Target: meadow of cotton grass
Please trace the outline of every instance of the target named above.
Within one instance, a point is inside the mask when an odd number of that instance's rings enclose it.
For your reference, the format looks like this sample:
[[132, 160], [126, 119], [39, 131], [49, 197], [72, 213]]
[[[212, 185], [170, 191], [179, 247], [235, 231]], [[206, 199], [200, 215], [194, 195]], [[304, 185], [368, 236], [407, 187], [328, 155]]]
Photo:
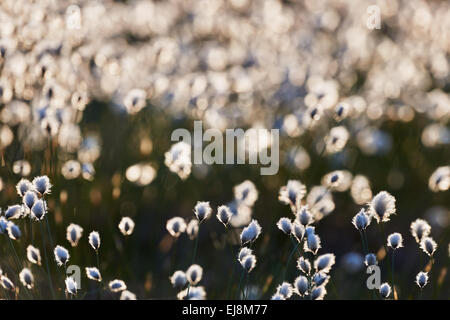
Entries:
[[[0, 2], [0, 299], [105, 299], [124, 300], [147, 299], [262, 299], [285, 300], [358, 299], [379, 300], [450, 299], [449, 265], [450, 261], [450, 152], [449, 39], [450, 3], [443, 1], [402, 0], [376, 2], [381, 14], [380, 29], [367, 28], [367, 8], [374, 2], [246, 0], [99, 1], [5, 0]], [[259, 164], [197, 164], [193, 157], [196, 151], [185, 141], [171, 141], [172, 131], [182, 127], [192, 132], [194, 120], [202, 120], [203, 129], [279, 129], [279, 170], [275, 175], [261, 176]], [[366, 280], [373, 271], [379, 270], [379, 286], [369, 289]], [[248, 159], [256, 151], [245, 145], [235, 145]], [[270, 149], [270, 140], [262, 139], [260, 149]]]

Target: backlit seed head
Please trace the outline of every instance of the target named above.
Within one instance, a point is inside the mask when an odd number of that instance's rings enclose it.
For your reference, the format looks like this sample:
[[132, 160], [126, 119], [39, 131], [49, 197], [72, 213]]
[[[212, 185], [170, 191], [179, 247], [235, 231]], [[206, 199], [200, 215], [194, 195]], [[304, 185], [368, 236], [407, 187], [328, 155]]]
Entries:
[[55, 247], [54, 252], [55, 259], [58, 265], [59, 266], [66, 265], [69, 260], [70, 256], [68, 250], [63, 247], [59, 245]]
[[217, 208], [217, 219], [226, 227], [228, 224], [232, 216], [232, 214], [228, 206], [223, 205]]
[[382, 191], [375, 196], [369, 204], [369, 214], [376, 219], [378, 223], [382, 222], [386, 222], [390, 220], [390, 216], [396, 213], [396, 207], [395, 205], [396, 199], [386, 191]]
[[1, 274], [3, 275], [0, 275], [0, 283], [2, 287], [6, 290], [11, 291], [15, 291], [15, 286], [13, 282], [5, 275]]
[[318, 286], [320, 287], [316, 287], [311, 290], [311, 296], [312, 300], [323, 300], [327, 292], [324, 286]]
[[399, 233], [394, 233], [390, 235], [389, 235], [387, 239], [387, 245], [393, 249], [395, 250], [399, 248], [403, 247], [403, 239], [401, 234]]
[[258, 192], [254, 184], [254, 183], [249, 180], [247, 180], [236, 186], [234, 188], [234, 196], [236, 200], [240, 203], [242, 203], [250, 207], [252, 207], [258, 198]]
[[51, 191], [52, 186], [48, 177], [46, 176], [41, 176], [34, 178], [32, 182], [35, 191], [41, 196], [46, 195], [44, 194], [49, 194]]
[[305, 257], [300, 257], [297, 262], [297, 268], [305, 274], [308, 275], [311, 273], [311, 264], [309, 260], [304, 258]]
[[286, 186], [281, 187], [279, 191], [279, 198], [278, 196], [279, 201], [285, 204], [288, 204], [292, 206], [295, 206], [297, 202], [301, 200], [305, 196], [306, 192], [306, 186], [299, 181], [297, 180], [289, 180]]
[[100, 282], [102, 281], [102, 277], [100, 271], [95, 267], [86, 267], [85, 269], [87, 278], [92, 280]]
[[66, 230], [66, 239], [68, 240], [72, 247], [73, 247], [77, 246], [80, 239], [82, 237], [83, 229], [81, 226], [72, 223], [72, 224], [69, 225]]
[[191, 287], [182, 291], [177, 294], [177, 298], [180, 300], [205, 300], [206, 298], [206, 294], [205, 290], [203, 286], [199, 286], [195, 287], [196, 286], [191, 286]]
[[252, 250], [246, 247], [242, 247], [244, 248], [241, 248], [238, 254], [238, 261], [241, 263], [245, 257], [252, 254]]
[[360, 212], [353, 217], [352, 222], [356, 229], [357, 229], [360, 231], [364, 230], [369, 226], [371, 222], [371, 218], [366, 212], [364, 209], [361, 209]]
[[14, 206], [9, 206], [5, 212], [5, 218], [9, 220], [13, 219], [17, 219], [22, 217], [23, 215], [23, 207], [20, 205], [12, 205]]
[[319, 273], [315, 273], [312, 278], [312, 281], [315, 287], [324, 286], [326, 286], [330, 278], [330, 276], [325, 273], [321, 272], [317, 272]]
[[111, 281], [110, 281], [108, 285], [110, 290], [110, 291], [115, 292], [119, 292], [123, 291], [127, 289], [127, 287], [124, 281], [116, 279]]
[[329, 173], [324, 176], [322, 182], [323, 180], [323, 185], [329, 188], [333, 189], [337, 188], [343, 183], [344, 179], [344, 175], [343, 171], [338, 170]]
[[417, 243], [421, 243], [419, 242], [425, 237], [429, 236], [431, 232], [431, 227], [428, 223], [428, 222], [422, 219], [416, 219], [416, 220], [412, 222], [410, 226], [410, 230], [412, 235], [415, 239]]
[[335, 255], [333, 254], [324, 254], [320, 256], [315, 259], [314, 263], [314, 267], [317, 273], [318, 272], [329, 273], [332, 267], [335, 263]]
[[176, 217], [169, 219], [166, 224], [166, 228], [170, 234], [174, 237], [178, 237], [182, 234], [181, 233], [185, 232], [187, 226], [186, 225], [185, 220], [180, 217]]
[[314, 222], [313, 216], [310, 211], [309, 212], [308, 206], [301, 206], [297, 212], [297, 216], [296, 221], [297, 221], [302, 225], [306, 227]]
[[429, 277], [427, 272], [419, 272], [416, 277], [416, 284], [422, 289], [427, 285]]
[[27, 191], [33, 190], [33, 185], [29, 180], [25, 179], [21, 179], [16, 186], [16, 189], [19, 196], [23, 197]]
[[189, 267], [186, 272], [186, 277], [187, 279], [191, 285], [195, 285], [201, 281], [203, 273], [203, 271], [202, 267], [196, 264], [194, 264]]
[[300, 276], [296, 278], [294, 282], [294, 292], [298, 295], [302, 297], [306, 294], [307, 294], [309, 286], [308, 279], [304, 276]]
[[100, 247], [101, 243], [101, 241], [99, 233], [97, 231], [93, 231], [89, 234], [88, 241], [89, 239], [89, 243], [94, 250], [98, 251]]
[[388, 283], [384, 283], [380, 286], [379, 291], [382, 298], [386, 299], [390, 296], [391, 292], [391, 287]]
[[349, 138], [349, 133], [347, 129], [343, 126], [338, 126], [332, 128], [329, 133], [327, 137], [326, 135], [325, 141], [326, 149], [327, 153], [331, 154], [336, 153], [342, 150], [345, 146]]
[[284, 296], [278, 293], [275, 293], [271, 298], [271, 300], [286, 300]]
[[365, 256], [364, 262], [367, 267], [374, 266], [378, 264], [377, 258], [375, 254], [371, 253], [370, 253]]
[[67, 277], [65, 281], [66, 288], [66, 292], [69, 294], [75, 295], [77, 294], [78, 286], [75, 280], [71, 277]]
[[34, 279], [33, 275], [30, 270], [31, 269], [25, 268], [20, 272], [19, 277], [19, 278], [23, 285], [28, 289], [32, 289], [34, 286]]
[[40, 250], [37, 248], [31, 245], [28, 245], [27, 250], [26, 248], [28, 262], [29, 261], [34, 264], [41, 265], [41, 259]]
[[29, 210], [31, 210], [34, 205], [38, 199], [38, 198], [35, 192], [31, 190], [28, 190], [24, 195], [22, 201], [23, 201], [23, 205]]
[[302, 241], [305, 234], [305, 230], [304, 226], [299, 223], [298, 220], [295, 220], [293, 224], [292, 222], [292, 232], [293, 236], [297, 239], [298, 243]]
[[44, 218], [46, 213], [47, 213], [46, 209], [47, 207], [44, 200], [41, 199], [36, 201], [31, 209], [31, 216], [34, 220], [39, 221], [40, 221]]
[[190, 239], [192, 240], [196, 238], [198, 234], [199, 228], [199, 222], [197, 219], [193, 218], [187, 225], [186, 230], [186, 232], [189, 238]]
[[429, 186], [430, 190], [434, 192], [445, 191], [449, 189], [450, 187], [450, 166], [443, 166], [438, 168], [437, 168], [430, 177], [429, 180]]
[[120, 222], [118, 226], [119, 229], [123, 235], [127, 236], [132, 234], [134, 229], [135, 225], [134, 221], [131, 218], [127, 217], [123, 217]]
[[431, 257], [432, 256], [433, 256], [437, 248], [437, 245], [433, 238], [429, 237], [426, 237], [422, 239], [420, 243], [420, 247], [425, 253]]
[[7, 233], [8, 222], [9, 222], [4, 216], [0, 216], [0, 233], [2, 234]]
[[336, 121], [340, 121], [346, 118], [350, 112], [351, 108], [349, 104], [346, 102], [340, 102], [335, 106], [334, 113], [334, 117]]
[[185, 272], [178, 270], [179, 271], [175, 271], [173, 275], [170, 277], [170, 281], [174, 288], [180, 289], [184, 288], [187, 283], [188, 280], [187, 279]]
[[305, 252], [310, 252], [316, 255], [318, 251], [321, 247], [321, 241], [319, 236], [314, 234], [310, 234], [312, 235], [307, 235], [306, 242], [305, 240], [304, 248]]
[[120, 296], [120, 300], [137, 300], [137, 298], [135, 294], [127, 290], [123, 290], [125, 291], [122, 291]]
[[253, 270], [256, 265], [257, 259], [256, 261], [256, 256], [255, 256], [252, 254], [248, 255], [246, 255], [246, 256], [242, 258], [241, 263], [242, 267], [249, 273]]
[[194, 212], [196, 216], [200, 223], [201, 222], [209, 218], [211, 214], [212, 210], [210, 206], [209, 202], [204, 202], [198, 201], [194, 209]]
[[293, 292], [293, 288], [291, 284], [287, 282], [283, 282], [282, 284], [277, 287], [277, 289], [276, 293], [279, 294], [285, 298], [283, 299], [288, 299], [292, 296]]
[[240, 236], [241, 242], [242, 246], [243, 245], [250, 242], [254, 242], [259, 236], [261, 232], [261, 228], [257, 220], [252, 220], [248, 226], [244, 228]]
[[290, 219], [283, 217], [282, 219], [281, 217], [277, 224], [277, 227], [286, 234], [289, 235], [291, 234], [292, 230], [292, 224]]
[[10, 239], [17, 240], [22, 236], [19, 226], [10, 221], [8, 221], [7, 228], [8, 235]]

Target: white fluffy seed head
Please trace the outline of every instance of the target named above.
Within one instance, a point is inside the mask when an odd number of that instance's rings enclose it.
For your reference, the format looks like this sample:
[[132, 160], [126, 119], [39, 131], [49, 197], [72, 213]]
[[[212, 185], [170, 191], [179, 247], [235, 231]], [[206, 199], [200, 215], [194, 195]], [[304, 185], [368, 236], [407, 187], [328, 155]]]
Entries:
[[310, 252], [316, 255], [318, 251], [321, 247], [321, 241], [319, 236], [315, 234], [310, 234], [309, 236], [308, 234], [304, 244], [304, 248], [305, 252]]
[[431, 227], [428, 223], [428, 222], [422, 219], [416, 219], [416, 220], [412, 222], [410, 226], [410, 230], [412, 235], [415, 239], [417, 243], [420, 243], [423, 238], [429, 236], [431, 232]]
[[23, 268], [19, 275], [19, 278], [23, 285], [28, 289], [32, 289], [34, 286], [34, 278], [32, 272], [27, 268]]
[[75, 280], [71, 277], [67, 277], [65, 281], [66, 288], [66, 292], [70, 294], [75, 295], [77, 294], [78, 286]]
[[127, 290], [123, 290], [125, 291], [122, 291], [120, 296], [120, 300], [137, 300], [137, 298], [135, 294]]
[[240, 203], [242, 203], [252, 208], [254, 204], [258, 198], [258, 192], [254, 184], [254, 183], [249, 180], [247, 180], [236, 186], [234, 188], [234, 196], [236, 200]]
[[371, 217], [368, 215], [364, 209], [361, 209], [360, 212], [353, 217], [352, 222], [356, 229], [357, 229], [360, 231], [364, 230], [369, 226], [371, 221]]
[[45, 176], [41, 176], [34, 178], [32, 182], [34, 189], [41, 197], [45, 195], [45, 194], [49, 194], [51, 191], [52, 186], [48, 177], [48, 176], [43, 175]]
[[388, 283], [384, 283], [380, 286], [379, 291], [382, 298], [386, 299], [390, 296], [391, 292], [391, 287]]
[[86, 267], [85, 269], [87, 278], [91, 279], [92, 280], [100, 282], [102, 281], [102, 277], [100, 271], [95, 267]]
[[198, 201], [194, 209], [194, 212], [196, 216], [200, 223], [201, 222], [209, 218], [211, 214], [212, 210], [210, 206], [209, 202], [206, 202]]
[[188, 281], [186, 275], [186, 273], [180, 270], [176, 270], [170, 278], [170, 281], [173, 286], [174, 287], [180, 289], [184, 288]]
[[276, 294], [280, 294], [284, 299], [288, 299], [292, 296], [293, 292], [293, 288], [291, 284], [287, 282], [283, 282], [282, 284], [277, 287], [277, 289]]
[[277, 225], [278, 229], [279, 229], [285, 233], [285, 234], [290, 235], [292, 231], [292, 223], [290, 219], [283, 217], [284, 218], [280, 218], [280, 219], [277, 223]]
[[420, 248], [429, 256], [432, 257], [434, 254], [437, 248], [437, 245], [433, 238], [429, 237], [425, 237], [421, 240], [420, 244]]
[[194, 264], [189, 267], [186, 272], [186, 277], [189, 282], [191, 285], [195, 285], [201, 281], [203, 274], [203, 268], [200, 266], [196, 264]]
[[387, 239], [387, 245], [393, 249], [395, 250], [399, 248], [403, 247], [403, 239], [401, 234], [399, 233], [394, 233], [390, 235], [389, 235]]
[[293, 224], [292, 222], [292, 235], [296, 238], [298, 242], [300, 242], [302, 241], [305, 234], [305, 230], [304, 226], [300, 224], [296, 219]]
[[97, 231], [93, 231], [89, 234], [88, 241], [89, 239], [89, 243], [94, 250], [97, 251], [99, 250], [101, 243], [100, 235], [99, 234]]
[[320, 286], [318, 287], [314, 287], [311, 291], [311, 296], [312, 300], [323, 300], [327, 292], [324, 286]]
[[190, 240], [192, 240], [196, 238], [198, 234], [199, 228], [199, 222], [197, 219], [193, 218], [187, 225], [186, 230], [186, 232]]
[[382, 222], [386, 222], [390, 220], [390, 216], [396, 213], [396, 208], [395, 204], [396, 200], [392, 195], [385, 191], [381, 191], [375, 196], [369, 204], [369, 214], [376, 219], [378, 223]]
[[364, 262], [367, 267], [372, 266], [374, 266], [378, 264], [377, 258], [375, 254], [371, 253], [370, 253], [365, 256]]
[[77, 246], [80, 239], [82, 237], [83, 229], [81, 226], [72, 223], [72, 224], [69, 225], [66, 230], [66, 239], [68, 240], [72, 247], [73, 247]]
[[16, 188], [17, 192], [19, 196], [23, 197], [27, 191], [31, 190], [32, 192], [34, 189], [33, 185], [29, 180], [25, 179], [22, 179], [17, 183]]
[[422, 289], [427, 285], [429, 277], [427, 272], [419, 272], [416, 277], [416, 284]]
[[278, 198], [280, 202], [294, 206], [305, 196], [306, 192], [306, 186], [299, 181], [297, 180], [289, 180], [286, 186], [282, 186], [279, 191], [279, 196]]
[[117, 279], [110, 281], [108, 285], [110, 290], [110, 291], [115, 292], [120, 292], [126, 290], [127, 288], [126, 283], [125, 285], [124, 281]]
[[298, 208], [297, 213], [296, 221], [300, 222], [299, 223], [305, 227], [313, 223], [315, 221], [314, 220], [313, 216], [309, 210], [308, 206], [300, 206], [300, 208]]
[[300, 276], [296, 278], [294, 282], [294, 292], [298, 295], [302, 297], [308, 292], [309, 284], [308, 279], [304, 276]]
[[57, 262], [58, 266], [66, 265], [69, 260], [70, 256], [68, 250], [63, 247], [59, 245], [57, 245], [54, 250], [54, 254], [56, 262]]
[[222, 205], [217, 208], [217, 214], [216, 216], [219, 221], [226, 227], [228, 224], [232, 216], [232, 214], [228, 206]]
[[186, 225], [185, 220], [180, 217], [176, 217], [169, 219], [166, 224], [166, 228], [170, 234], [174, 237], [178, 237], [182, 234], [181, 233], [185, 232], [187, 226]]
[[335, 255], [333, 254], [323, 254], [316, 258], [314, 262], [314, 267], [317, 273], [318, 272], [329, 273], [332, 267], [335, 263]]
[[257, 260], [256, 261], [256, 256], [252, 254], [249, 254], [242, 258], [240, 262], [241, 262], [242, 267], [249, 273], [255, 268]]
[[254, 242], [259, 236], [262, 230], [257, 220], [252, 220], [248, 226], [244, 228], [240, 236], [241, 242], [242, 246], [243, 245], [250, 242]]
[[118, 226], [119, 229], [123, 235], [128, 236], [132, 234], [134, 229], [135, 225], [134, 221], [129, 217], [123, 217], [120, 222]]
[[205, 300], [206, 298], [206, 292], [203, 286], [191, 286], [191, 287], [182, 291], [177, 294], [177, 298], [180, 300]]
[[297, 268], [305, 274], [308, 275], [311, 273], [311, 264], [309, 260], [303, 257], [300, 257], [297, 262]]

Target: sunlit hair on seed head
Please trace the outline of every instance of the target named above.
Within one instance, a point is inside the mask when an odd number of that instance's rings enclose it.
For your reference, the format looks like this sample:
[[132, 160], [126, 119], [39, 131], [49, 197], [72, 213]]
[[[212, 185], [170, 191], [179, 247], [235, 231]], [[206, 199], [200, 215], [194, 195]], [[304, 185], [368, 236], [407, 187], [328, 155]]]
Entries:
[[249, 273], [255, 268], [257, 260], [256, 261], [256, 256], [252, 255], [254, 254], [250, 254], [245, 256], [240, 260], [240, 262], [242, 267]]
[[430, 237], [425, 237], [421, 240], [420, 245], [420, 247], [428, 256], [432, 257], [434, 254], [437, 248], [437, 243]]
[[357, 214], [353, 217], [352, 222], [356, 229], [357, 229], [360, 231], [364, 230], [369, 226], [371, 222], [371, 218], [366, 212], [364, 209], [361, 209], [358, 214]]
[[123, 290], [125, 291], [122, 291], [120, 296], [120, 300], [137, 300], [137, 298], [135, 294], [127, 290]]
[[22, 201], [27, 210], [30, 211], [38, 199], [36, 194], [34, 191], [28, 190], [23, 197]]
[[86, 267], [85, 269], [87, 278], [92, 280], [100, 282], [102, 281], [102, 277], [100, 271], [95, 267]]
[[23, 207], [20, 205], [12, 205], [14, 206], [9, 206], [5, 212], [5, 218], [8, 219], [18, 219], [22, 217], [23, 215]]
[[290, 235], [292, 231], [292, 224], [290, 219], [283, 217], [283, 218], [279, 218], [281, 219], [277, 222], [277, 225], [278, 229], [279, 229], [285, 233], [285, 234]]
[[50, 193], [51, 191], [52, 186], [48, 177], [46, 176], [40, 176], [35, 178], [34, 178], [32, 182], [35, 191], [41, 196], [43, 196]]
[[101, 243], [101, 241], [99, 233], [97, 231], [93, 231], [89, 234], [88, 241], [89, 239], [89, 243], [94, 250], [98, 251], [100, 247]]
[[166, 224], [166, 228], [170, 234], [174, 237], [178, 237], [182, 234], [181, 233], [185, 232], [186, 228], [186, 224], [184, 220], [180, 217], [176, 217], [169, 219]]
[[277, 287], [276, 295], [277, 294], [278, 294], [282, 295], [284, 299], [288, 299], [292, 296], [293, 292], [293, 288], [291, 284], [287, 282], [283, 282], [282, 284]]
[[189, 282], [191, 285], [195, 285], [199, 282], [201, 281], [203, 273], [203, 269], [201, 266], [194, 264], [189, 267], [186, 272], [186, 277]]
[[0, 283], [2, 287], [6, 290], [11, 291], [15, 291], [15, 289], [16, 289], [14, 284], [7, 276], [2, 274], [1, 276], [0, 274]]
[[388, 283], [384, 283], [380, 286], [379, 290], [381, 297], [385, 299], [389, 298], [389, 297], [391, 293], [391, 287]]
[[127, 217], [123, 217], [118, 225], [119, 229], [123, 235], [127, 236], [132, 234], [134, 229], [135, 224], [133, 220], [131, 218]]
[[300, 257], [297, 261], [297, 268], [305, 274], [308, 275], [311, 273], [311, 264], [309, 260], [303, 257]]
[[186, 233], [188, 236], [190, 240], [194, 240], [197, 236], [199, 231], [199, 221], [196, 219], [194, 218], [190, 220], [186, 227]]
[[27, 191], [33, 191], [34, 186], [33, 185], [29, 180], [25, 179], [22, 179], [17, 183], [16, 188], [17, 192], [19, 196], [23, 197]]
[[74, 277], [67, 277], [65, 281], [66, 289], [66, 291], [68, 294], [75, 295], [77, 294], [78, 286], [78, 285], [74, 279], [72, 278]]
[[116, 279], [111, 281], [110, 281], [108, 285], [110, 290], [113, 292], [120, 292], [127, 289], [127, 287], [124, 281]]
[[417, 219], [411, 223], [410, 228], [411, 233], [417, 243], [420, 243], [423, 238], [429, 236], [431, 232], [431, 227], [428, 223], [428, 222], [422, 219]]
[[182, 291], [177, 294], [177, 298], [180, 300], [205, 300], [206, 298], [206, 292], [203, 286], [191, 286], [191, 287]]
[[416, 279], [415, 283], [422, 289], [427, 285], [429, 277], [427, 272], [419, 272], [416, 277]]
[[280, 202], [294, 206], [296, 205], [297, 201], [300, 201], [305, 196], [306, 192], [306, 186], [299, 181], [297, 180], [289, 180], [286, 186], [282, 186], [279, 191], [279, 196], [278, 198]]
[[45, 216], [47, 212], [46, 209], [47, 207], [45, 203], [45, 200], [41, 199], [36, 201], [31, 209], [31, 216], [34, 220], [39, 221], [41, 221]]
[[335, 255], [333, 254], [324, 254], [320, 256], [315, 259], [314, 263], [314, 267], [317, 273], [318, 272], [329, 273], [332, 267], [335, 263]]
[[186, 276], [185, 272], [181, 271], [182, 270], [178, 270], [173, 273], [174, 274], [170, 277], [170, 281], [174, 288], [180, 289], [184, 288], [188, 281]]
[[294, 282], [294, 292], [298, 295], [302, 297], [306, 294], [308, 293], [309, 286], [309, 282], [307, 278], [304, 276], [300, 276], [296, 278]]
[[11, 221], [8, 221], [7, 226], [7, 230], [9, 238], [14, 240], [18, 240], [22, 235], [21, 231], [18, 225], [17, 225]]
[[83, 229], [81, 226], [72, 223], [72, 224], [69, 225], [66, 230], [66, 239], [68, 240], [72, 247], [76, 247], [77, 246], [80, 239], [82, 237]]
[[198, 201], [194, 209], [194, 212], [196, 216], [200, 223], [201, 222], [209, 218], [211, 214], [212, 210], [209, 203], [210, 202], [206, 202]]
[[240, 236], [241, 242], [242, 246], [243, 245], [250, 242], [254, 242], [259, 236], [261, 232], [261, 228], [257, 220], [252, 220], [248, 226], [244, 228]]
[[41, 265], [41, 259], [40, 250], [37, 248], [29, 244], [26, 250], [27, 256], [28, 261], [29, 261], [34, 264]]
[[54, 252], [55, 259], [58, 265], [59, 266], [66, 265], [69, 260], [70, 256], [68, 250], [63, 247], [59, 245], [55, 247]]
[[232, 216], [232, 214], [228, 206], [222, 205], [217, 208], [217, 219], [226, 227], [228, 224]]
[[32, 289], [34, 286], [34, 278], [32, 273], [31, 273], [30, 269], [26, 268], [23, 268], [19, 275], [19, 278], [22, 284], [28, 289]]
[[403, 239], [401, 234], [399, 233], [394, 233], [390, 235], [389, 235], [387, 239], [387, 245], [393, 249], [395, 250], [396, 249], [403, 247]]
[[396, 213], [396, 209], [395, 204], [396, 201], [394, 197], [387, 192], [386, 191], [382, 191], [375, 196], [372, 200], [369, 205], [369, 214], [376, 219], [378, 223], [382, 222], [386, 222], [390, 220], [390, 216]]
[[318, 286], [320, 287], [316, 287], [311, 290], [311, 296], [312, 300], [323, 300], [327, 292], [324, 286]]

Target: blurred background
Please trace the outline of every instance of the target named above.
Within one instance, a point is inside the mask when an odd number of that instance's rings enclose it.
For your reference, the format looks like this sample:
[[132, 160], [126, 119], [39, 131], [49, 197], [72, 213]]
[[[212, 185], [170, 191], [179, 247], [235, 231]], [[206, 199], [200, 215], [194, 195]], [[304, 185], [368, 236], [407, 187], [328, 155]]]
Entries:
[[[294, 218], [289, 208], [278, 201], [278, 190], [291, 179], [299, 179], [309, 190], [321, 184], [323, 176], [334, 170], [345, 170], [348, 184], [332, 194], [333, 209], [315, 225], [323, 246], [320, 253], [336, 253], [337, 262], [331, 274], [327, 299], [369, 299], [360, 238], [350, 219], [379, 191], [386, 190], [396, 197], [397, 213], [385, 226], [385, 235], [374, 222], [368, 229], [369, 247], [380, 258], [383, 282], [391, 280], [383, 249], [388, 233], [401, 232], [405, 247], [396, 253], [396, 278], [401, 299], [417, 298], [420, 289], [414, 284], [416, 274], [427, 266], [428, 260], [409, 233], [410, 223], [419, 217], [427, 220], [432, 227], [432, 237], [439, 243], [428, 286], [424, 289], [423, 298], [449, 299], [450, 287], [448, 271], [450, 231], [448, 172], [439, 181], [447, 181], [446, 187], [437, 187], [429, 180], [437, 168], [450, 165], [450, 98], [449, 94], [450, 10], [449, 1], [313, 1], [287, 0], [49, 1], [3, 0], [0, 5], [0, 147], [2, 156], [0, 201], [3, 208], [20, 202], [15, 187], [20, 178], [47, 174], [54, 186], [48, 200], [49, 216], [54, 242], [68, 247], [65, 228], [72, 222], [85, 228], [79, 247], [70, 248], [71, 264], [94, 266], [96, 257], [86, 238], [93, 229], [101, 234], [100, 267], [104, 280], [123, 279], [129, 289], [142, 299], [175, 299], [177, 292], [168, 280], [174, 271], [189, 268], [195, 243], [184, 234], [177, 241], [166, 231], [166, 221], [177, 215], [191, 221], [196, 201], [209, 201], [213, 209], [234, 200], [233, 188], [247, 179], [254, 183], [259, 194], [250, 215], [260, 223], [264, 232], [253, 247], [259, 261], [249, 280], [253, 298], [270, 298], [281, 281], [280, 272], [293, 246], [275, 224], [282, 217]], [[166, 163], [172, 146], [170, 135], [177, 128], [193, 129], [193, 120], [203, 120], [204, 128], [263, 128], [280, 130], [280, 170], [275, 176], [261, 176], [259, 165], [192, 165], [188, 160], [186, 177]], [[196, 262], [204, 268], [203, 284], [209, 299], [226, 299], [228, 286], [238, 285], [240, 271], [236, 256], [236, 246], [230, 251], [233, 233], [213, 217], [201, 225]], [[343, 149], [323, 153], [332, 128], [342, 125], [350, 135]], [[130, 216], [136, 223], [134, 234], [125, 238], [116, 228], [122, 216]], [[2, 269], [13, 273], [12, 258], [5, 255], [0, 262]], [[14, 244], [23, 257], [29, 241], [25, 236]], [[287, 273], [287, 281], [293, 281], [299, 273], [292, 262]], [[83, 277], [82, 288], [87, 290], [94, 285]], [[373, 28], [378, 10], [380, 25]], [[43, 272], [41, 287], [47, 286]], [[42, 290], [44, 299], [50, 295]]]

